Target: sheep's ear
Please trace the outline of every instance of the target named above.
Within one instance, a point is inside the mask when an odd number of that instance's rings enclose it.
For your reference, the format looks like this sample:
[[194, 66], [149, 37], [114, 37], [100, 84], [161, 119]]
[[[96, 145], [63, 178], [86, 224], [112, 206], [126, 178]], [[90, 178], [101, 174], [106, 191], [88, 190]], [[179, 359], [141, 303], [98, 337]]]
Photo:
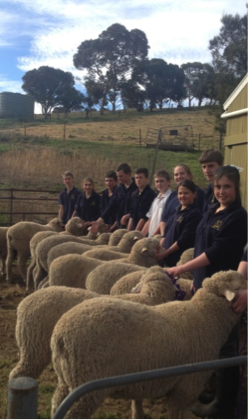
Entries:
[[148, 252], [148, 248], [147, 247], [143, 247], [141, 251], [141, 253], [145, 253]]
[[137, 237], [136, 235], [133, 239], [134, 243], [135, 242], [140, 239], [139, 238], [138, 235]]
[[82, 228], [84, 225], [81, 223], [77, 223], [79, 224], [76, 224], [77, 229], [78, 228]]
[[229, 290], [225, 290], [224, 294], [227, 300], [230, 302], [234, 299], [235, 295], [235, 293]]

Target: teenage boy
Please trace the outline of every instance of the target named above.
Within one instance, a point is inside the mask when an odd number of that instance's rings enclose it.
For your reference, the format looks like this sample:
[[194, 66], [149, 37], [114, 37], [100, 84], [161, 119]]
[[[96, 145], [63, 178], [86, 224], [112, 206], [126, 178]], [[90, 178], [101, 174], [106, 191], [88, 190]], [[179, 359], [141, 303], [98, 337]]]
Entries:
[[164, 170], [160, 170], [155, 173], [154, 177], [155, 187], [158, 192], [158, 196], [154, 199], [148, 212], [146, 215], [148, 218], [141, 232], [146, 236], [151, 237], [158, 232], [160, 232], [159, 227], [161, 220], [163, 209], [165, 205], [166, 201], [171, 193], [170, 184], [171, 180], [168, 172]]
[[70, 220], [75, 209], [75, 204], [76, 206], [77, 199], [81, 192], [74, 185], [74, 177], [72, 173], [73, 172], [67, 171], [62, 174], [63, 183], [65, 184], [66, 188], [60, 193], [58, 201], [59, 207], [58, 217], [62, 220], [65, 225], [69, 220]]
[[221, 152], [217, 150], [211, 149], [206, 149], [201, 155], [199, 159], [199, 161], [201, 165], [203, 173], [207, 180], [211, 182], [206, 188], [205, 193], [205, 199], [203, 208], [203, 212], [205, 212], [210, 204], [214, 204], [217, 201], [214, 196], [212, 184], [212, 180], [215, 172], [220, 166], [223, 166], [223, 156]]
[[[101, 197], [100, 210], [100, 214], [104, 213], [108, 206], [111, 198], [112, 197], [117, 186], [117, 176], [115, 171], [108, 171], [105, 176], [105, 184], [107, 188], [101, 192]], [[117, 226], [115, 215], [109, 214], [108, 218], [105, 219], [105, 223], [109, 225], [110, 225], [109, 233], [115, 230]]]
[[145, 224], [147, 220], [147, 213], [156, 195], [155, 191], [152, 189], [148, 183], [149, 182], [148, 175], [148, 168], [138, 168], [135, 172], [135, 183], [138, 188], [132, 195], [132, 201], [130, 211], [130, 216], [127, 229], [129, 230], [137, 230], [141, 231]]
[[102, 224], [107, 220], [110, 215], [115, 218], [116, 222], [117, 228], [126, 227], [128, 222], [131, 202], [132, 193], [138, 189], [131, 174], [131, 170], [130, 166], [126, 163], [122, 163], [117, 167], [116, 172], [119, 183], [114, 192], [111, 198], [108, 206], [101, 215], [101, 217], [94, 222], [93, 221], [91, 229], [94, 233], [99, 227]]

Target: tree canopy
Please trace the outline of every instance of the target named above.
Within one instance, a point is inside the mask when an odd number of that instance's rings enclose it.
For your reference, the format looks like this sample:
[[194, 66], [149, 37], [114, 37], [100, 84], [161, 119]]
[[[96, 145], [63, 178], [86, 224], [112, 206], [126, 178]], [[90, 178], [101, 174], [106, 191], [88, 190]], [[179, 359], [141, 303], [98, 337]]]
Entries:
[[88, 71], [87, 79], [96, 84], [102, 86], [104, 90], [101, 105], [101, 113], [109, 91], [116, 94], [119, 90], [119, 83], [125, 80], [132, 72], [138, 61], [143, 60], [147, 57], [149, 45], [145, 33], [137, 29], [129, 31], [121, 24], [115, 23], [106, 30], [101, 33], [97, 39], [91, 40], [87, 40], [81, 43], [76, 54], [74, 55], [73, 60], [74, 64], [77, 69], [86, 70]]
[[73, 91], [74, 82], [74, 76], [69, 72], [65, 72], [59, 69], [55, 69], [51, 67], [47, 66], [43, 66], [39, 68], [29, 71], [22, 77], [23, 81], [22, 89], [27, 93], [34, 97], [35, 101], [41, 104], [42, 108], [42, 112], [46, 118], [51, 111], [54, 107], [62, 105], [64, 106], [63, 99], [64, 95], [66, 91], [71, 94], [76, 91]]

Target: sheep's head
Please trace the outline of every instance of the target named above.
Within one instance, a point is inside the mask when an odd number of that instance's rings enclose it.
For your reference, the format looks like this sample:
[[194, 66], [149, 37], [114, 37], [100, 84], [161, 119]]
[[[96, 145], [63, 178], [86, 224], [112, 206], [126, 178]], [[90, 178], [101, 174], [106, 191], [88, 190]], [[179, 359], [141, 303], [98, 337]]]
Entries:
[[148, 258], [149, 257], [156, 258], [160, 250], [160, 244], [158, 239], [154, 238], [143, 238], [136, 242], [132, 249], [134, 253], [138, 252], [139, 253], [143, 256]]
[[162, 297], [164, 297], [164, 303], [170, 300], [174, 300], [177, 289], [175, 285], [171, 281], [169, 277], [165, 273], [164, 269], [158, 266], [154, 266], [146, 270], [146, 271], [141, 278], [140, 282], [133, 288], [132, 293], [142, 293], [150, 295], [148, 296], [153, 296], [158, 294]]
[[86, 228], [85, 221], [78, 217], [72, 217], [67, 223], [65, 227], [66, 231], [72, 235], [77, 236], [81, 236], [85, 235], [86, 231]]
[[101, 234], [97, 237], [96, 242], [101, 244], [105, 244], [107, 245], [109, 241], [111, 233], [108, 233], [106, 232]]
[[129, 232], [127, 229], [118, 229], [112, 233], [110, 238], [109, 243], [110, 246], [114, 246], [118, 245], [120, 241], [125, 234]]
[[145, 237], [144, 236], [140, 231], [133, 230], [135, 231], [132, 231], [125, 233], [119, 243], [120, 246], [123, 243], [129, 242], [131, 245], [132, 246], [139, 240]]
[[210, 278], [206, 278], [203, 282], [203, 287], [207, 292], [216, 294], [218, 296], [225, 296], [228, 301], [232, 301], [239, 290], [243, 289], [247, 289], [247, 282], [242, 274], [236, 271], [230, 270], [228, 271], [221, 271], [216, 273]]
[[60, 232], [64, 230], [65, 228], [65, 227], [61, 219], [59, 218], [55, 218], [51, 220], [48, 224], [48, 226], [52, 227], [56, 232]]

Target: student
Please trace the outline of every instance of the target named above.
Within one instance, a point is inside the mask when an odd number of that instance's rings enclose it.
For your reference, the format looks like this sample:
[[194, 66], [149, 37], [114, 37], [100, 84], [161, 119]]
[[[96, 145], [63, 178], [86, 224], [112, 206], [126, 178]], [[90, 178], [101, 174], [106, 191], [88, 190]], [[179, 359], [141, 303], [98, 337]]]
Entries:
[[203, 208], [203, 212], [205, 212], [210, 204], [213, 204], [217, 202], [213, 192], [212, 182], [215, 171], [221, 166], [223, 166], [223, 156], [220, 151], [212, 149], [206, 149], [201, 155], [199, 159], [200, 165], [201, 163], [203, 173], [206, 179], [211, 182], [207, 187], [205, 191], [205, 199]]
[[[115, 171], [108, 171], [105, 176], [105, 184], [107, 188], [101, 193], [100, 212], [100, 214], [102, 214], [108, 206], [111, 198], [112, 197], [117, 185], [117, 176]], [[109, 214], [108, 218], [105, 219], [105, 223], [109, 225], [110, 227], [109, 232], [111, 232], [115, 230], [117, 226], [115, 215]]]
[[70, 219], [74, 211], [78, 196], [80, 195], [80, 190], [75, 187], [74, 184], [74, 178], [72, 172], [68, 171], [67, 171], [62, 174], [63, 183], [65, 184], [66, 188], [60, 193], [58, 201], [59, 205], [59, 209], [58, 216], [63, 222], [65, 225]]
[[130, 216], [127, 229], [129, 230], [137, 230], [141, 231], [145, 224], [147, 220], [147, 216], [146, 215], [156, 195], [155, 191], [152, 189], [148, 183], [149, 182], [148, 175], [148, 168], [138, 168], [135, 172], [135, 183], [138, 188], [132, 195], [132, 200], [130, 212]]
[[178, 198], [180, 205], [176, 208], [175, 213], [171, 216], [166, 224], [164, 235], [160, 243], [166, 250], [158, 255], [158, 261], [163, 261], [167, 267], [174, 267], [180, 258], [182, 253], [187, 249], [194, 247], [196, 229], [202, 217], [201, 213], [197, 207], [195, 202], [196, 196], [196, 185], [190, 180], [186, 179], [178, 183], [177, 190]]
[[[161, 219], [160, 228], [160, 232], [163, 236], [166, 223], [170, 217], [174, 212], [176, 207], [180, 205], [177, 195], [177, 191], [173, 191], [166, 202], [163, 211]], [[193, 176], [190, 169], [187, 165], [179, 163], [174, 169], [174, 180], [177, 185], [181, 181], [186, 179], [193, 180]], [[202, 213], [205, 197], [205, 193], [201, 188], [196, 185], [196, 193], [197, 191], [196, 199], [196, 203], [198, 208]]]
[[110, 215], [116, 219], [117, 228], [126, 227], [129, 217], [131, 202], [132, 193], [138, 189], [131, 174], [131, 168], [128, 163], [123, 163], [117, 166], [116, 172], [119, 183], [114, 192], [110, 200], [107, 208], [103, 212], [99, 218], [94, 222], [92, 224], [91, 231], [96, 231], [101, 224], [108, 220]]
[[[237, 270], [242, 256], [244, 247], [247, 242], [247, 213], [241, 204], [240, 193], [239, 189], [240, 185], [240, 178], [239, 171], [234, 167], [227, 165], [218, 168], [214, 174], [213, 183], [213, 191], [217, 202], [208, 208], [199, 224], [196, 232], [195, 249], [194, 259], [181, 266], [175, 267], [168, 269], [170, 275], [175, 276], [182, 274], [186, 271], [194, 270], [194, 274], [193, 287], [195, 292], [201, 287], [204, 279], [222, 270]], [[215, 398], [210, 404], [202, 404], [194, 412], [197, 416], [215, 418], [235, 418], [235, 406], [238, 392], [239, 378], [239, 367], [231, 367], [218, 370], [216, 373], [216, 393]], [[220, 358], [234, 357], [237, 356], [237, 352], [239, 332], [238, 324], [231, 333], [227, 341], [220, 351]]]
[[92, 178], [86, 177], [83, 181], [82, 185], [83, 191], [79, 196], [77, 201], [73, 215], [79, 217], [87, 222], [94, 220], [99, 217], [100, 211], [100, 199], [101, 201], [100, 195], [95, 192], [94, 187], [94, 182]]
[[157, 229], [161, 220], [162, 212], [166, 201], [171, 193], [170, 184], [170, 176], [168, 172], [162, 169], [156, 172], [154, 176], [155, 187], [158, 192], [157, 196], [152, 203], [150, 209], [146, 215], [148, 219], [143, 228], [142, 232], [145, 236], [152, 237]]

